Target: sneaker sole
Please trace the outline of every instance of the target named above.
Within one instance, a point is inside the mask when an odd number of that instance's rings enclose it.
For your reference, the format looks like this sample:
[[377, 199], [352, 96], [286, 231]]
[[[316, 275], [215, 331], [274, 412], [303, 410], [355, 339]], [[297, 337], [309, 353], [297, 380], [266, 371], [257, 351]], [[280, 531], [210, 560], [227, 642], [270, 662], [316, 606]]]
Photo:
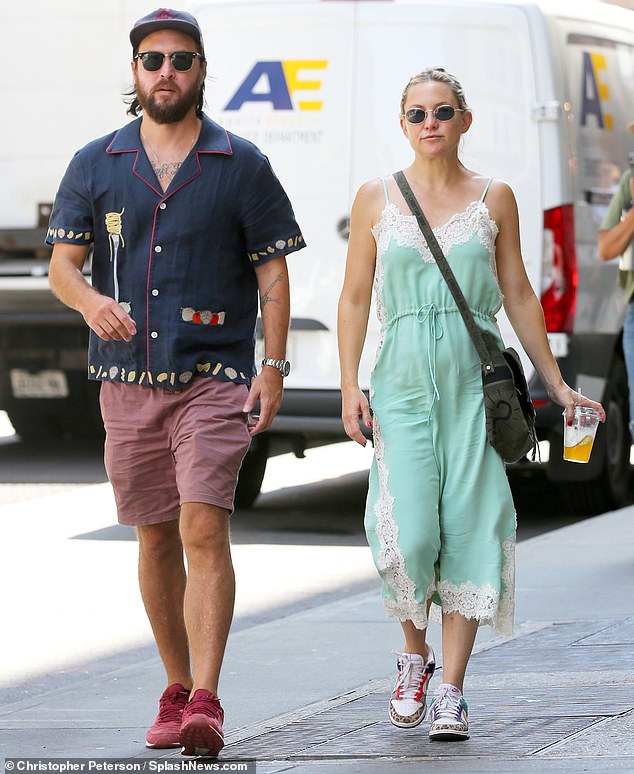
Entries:
[[180, 746], [183, 747], [182, 754], [192, 756], [198, 755], [203, 756], [217, 756], [224, 746], [224, 738], [207, 721], [197, 723], [192, 723], [188, 726], [181, 729]]
[[388, 711], [389, 720], [393, 726], [403, 729], [414, 728], [418, 726], [425, 720], [426, 714], [426, 707], [422, 706], [420, 716], [415, 720], [410, 722], [402, 721], [398, 720], [392, 716], [391, 707]]
[[429, 733], [429, 737], [431, 741], [461, 741], [469, 739], [469, 732], [452, 731], [442, 730], [437, 732], [431, 731]]
[[167, 743], [151, 743], [146, 740], [145, 747], [152, 749], [168, 749], [177, 748], [182, 746], [179, 740], [173, 742]]

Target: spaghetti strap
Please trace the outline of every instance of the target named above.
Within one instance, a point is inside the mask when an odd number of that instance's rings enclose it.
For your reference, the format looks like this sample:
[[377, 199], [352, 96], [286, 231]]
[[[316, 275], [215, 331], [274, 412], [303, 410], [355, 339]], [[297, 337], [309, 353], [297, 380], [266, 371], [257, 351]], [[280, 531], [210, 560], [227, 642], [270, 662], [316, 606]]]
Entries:
[[386, 183], [384, 178], [380, 177], [382, 178], [378, 178], [380, 181], [382, 185], [384, 193], [386, 204], [389, 203], [389, 197]]
[[488, 181], [480, 199], [481, 202], [484, 202], [484, 200], [491, 184], [494, 178], [490, 177]]

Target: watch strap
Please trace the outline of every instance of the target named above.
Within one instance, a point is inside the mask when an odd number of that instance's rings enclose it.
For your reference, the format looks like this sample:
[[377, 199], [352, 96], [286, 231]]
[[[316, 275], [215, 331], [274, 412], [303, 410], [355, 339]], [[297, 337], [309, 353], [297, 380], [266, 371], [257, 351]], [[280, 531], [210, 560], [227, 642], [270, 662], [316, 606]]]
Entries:
[[287, 360], [283, 359], [267, 358], [265, 357], [262, 361], [262, 366], [268, 365], [277, 368], [283, 376], [287, 375], [287, 374], [290, 369], [290, 365]]

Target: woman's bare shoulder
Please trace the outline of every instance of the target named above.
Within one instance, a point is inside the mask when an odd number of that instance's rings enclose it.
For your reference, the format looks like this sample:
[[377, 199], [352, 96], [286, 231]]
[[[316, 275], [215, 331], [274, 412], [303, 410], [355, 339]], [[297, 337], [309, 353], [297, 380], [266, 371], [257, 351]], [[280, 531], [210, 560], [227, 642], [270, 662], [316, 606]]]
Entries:
[[376, 178], [363, 183], [358, 190], [357, 194], [357, 198], [366, 202], [385, 201], [385, 195], [382, 181], [380, 178]]
[[490, 198], [501, 203], [507, 203], [514, 202], [515, 198], [511, 186], [505, 181], [499, 178], [492, 177], [490, 178], [482, 178], [485, 186], [489, 179], [491, 180], [486, 197], [487, 202]]
[[358, 190], [354, 201], [353, 208], [358, 214], [366, 217], [373, 222], [378, 220], [379, 216], [385, 205], [385, 195], [383, 185], [379, 178], [364, 182]]
[[489, 212], [498, 225], [509, 216], [516, 217], [517, 210], [517, 206], [514, 194], [510, 185], [503, 180], [496, 178], [483, 178], [483, 190], [490, 179], [491, 181], [484, 200]]

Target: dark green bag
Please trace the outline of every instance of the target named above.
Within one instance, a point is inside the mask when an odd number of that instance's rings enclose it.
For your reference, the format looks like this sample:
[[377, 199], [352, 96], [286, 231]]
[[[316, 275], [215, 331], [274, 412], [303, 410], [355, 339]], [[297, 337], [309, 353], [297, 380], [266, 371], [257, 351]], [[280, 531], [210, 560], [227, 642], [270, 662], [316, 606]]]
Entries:
[[486, 421], [486, 426], [489, 443], [497, 450], [505, 462], [511, 463], [520, 460], [531, 451], [534, 460], [537, 447], [537, 439], [535, 429], [535, 412], [520, 359], [516, 351], [511, 347], [501, 351], [492, 337], [486, 333], [481, 334], [490, 357], [491, 368], [486, 370], [484, 362], [482, 375]]
[[489, 442], [507, 464], [516, 462], [532, 451], [533, 461], [538, 450], [535, 428], [535, 412], [522, 366], [517, 352], [513, 348], [500, 349], [492, 335], [479, 329], [473, 318], [463, 294], [447, 261], [403, 173], [398, 172], [393, 176], [411, 211], [416, 217], [422, 232], [456, 302], [481, 361], [487, 436]]

